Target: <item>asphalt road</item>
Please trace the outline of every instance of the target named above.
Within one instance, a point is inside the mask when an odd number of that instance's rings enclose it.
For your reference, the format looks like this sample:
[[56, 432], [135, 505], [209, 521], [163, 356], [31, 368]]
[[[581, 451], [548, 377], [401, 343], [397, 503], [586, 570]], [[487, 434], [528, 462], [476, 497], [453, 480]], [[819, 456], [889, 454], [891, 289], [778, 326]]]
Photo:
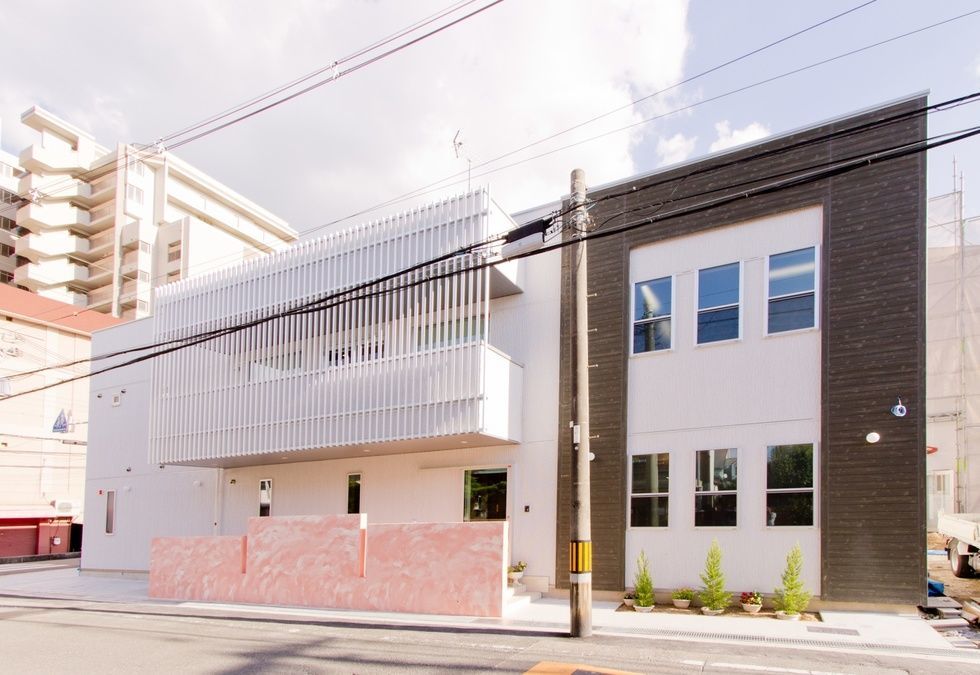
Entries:
[[[398, 628], [304, 620], [190, 616], [173, 607], [164, 615], [115, 604], [0, 597], [0, 672], [7, 673], [413, 673], [524, 673], [542, 662], [561, 662], [587, 666], [577, 672], [601, 672], [602, 668], [642, 673], [790, 673], [797, 675], [812, 673], [980, 673], [980, 662], [957, 662], [904, 656], [770, 648], [703, 642], [684, 642], [601, 635], [579, 641], [553, 634], [502, 630], [498, 628]], [[574, 672], [571, 668], [544, 672]]]

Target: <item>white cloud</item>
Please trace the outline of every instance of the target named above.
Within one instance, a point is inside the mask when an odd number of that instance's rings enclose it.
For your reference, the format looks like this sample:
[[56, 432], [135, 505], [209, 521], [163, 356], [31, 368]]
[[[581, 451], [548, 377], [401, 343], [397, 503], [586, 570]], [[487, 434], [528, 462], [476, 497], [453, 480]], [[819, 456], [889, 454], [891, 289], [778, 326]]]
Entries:
[[661, 164], [673, 164], [682, 162], [692, 155], [696, 144], [697, 137], [687, 137], [679, 132], [668, 138], [659, 138], [657, 145], [657, 153], [660, 158]]
[[[305, 230], [467, 169], [466, 157], [475, 165], [617, 107], [623, 111], [492, 165], [508, 164], [639, 120], [671, 105], [670, 97], [644, 103], [641, 111], [628, 106], [631, 100], [680, 80], [688, 44], [686, 0], [652, 3], [544, 0], [503, 3], [398, 53], [267, 112], [175, 151], [183, 158]], [[15, 31], [6, 37], [7, 52], [21, 54], [31, 67], [9, 69], [0, 85], [4, 147], [17, 152], [34, 138], [18, 124], [19, 114], [35, 102], [94, 134], [100, 143], [148, 142], [333, 61], [446, 6], [446, 1], [350, 3], [298, 0], [287, 7], [258, 0], [79, 3], [64, 0], [42, 4], [14, 2], [4, 16], [10, 25], [45, 26], [43, 31]], [[591, 185], [634, 173], [633, 155], [647, 128], [643, 125], [484, 177], [485, 168], [473, 168], [473, 183], [492, 182], [495, 196], [504, 208], [515, 210], [558, 198], [567, 191], [570, 170], [583, 167]], [[465, 158], [456, 159], [450, 142], [460, 128]], [[406, 208], [433, 197], [427, 194], [390, 208]]]
[[729, 120], [724, 120], [715, 124], [717, 139], [711, 144], [709, 151], [714, 152], [754, 141], [770, 135], [770, 130], [759, 122], [753, 122], [740, 129], [731, 130]]

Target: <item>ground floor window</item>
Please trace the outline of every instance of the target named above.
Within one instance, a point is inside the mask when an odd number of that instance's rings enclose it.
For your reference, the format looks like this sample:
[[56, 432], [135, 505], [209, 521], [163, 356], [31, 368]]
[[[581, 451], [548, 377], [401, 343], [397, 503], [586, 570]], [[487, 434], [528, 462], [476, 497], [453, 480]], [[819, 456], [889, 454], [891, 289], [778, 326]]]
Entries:
[[106, 494], [106, 513], [105, 534], [114, 534], [115, 512], [115, 504], [116, 490], [109, 490]]
[[704, 450], [696, 452], [695, 501], [695, 526], [737, 526], [737, 449], [726, 449]]
[[769, 446], [767, 450], [767, 505], [766, 526], [810, 526], [814, 525], [813, 508], [814, 491], [813, 484], [813, 444], [795, 444], [789, 445]]
[[272, 487], [272, 479], [260, 479], [259, 502], [259, 517], [266, 517], [271, 515]]
[[347, 514], [360, 514], [360, 508], [361, 474], [348, 474], [347, 481]]
[[630, 527], [668, 527], [669, 457], [669, 452], [633, 456], [631, 464], [631, 488]]
[[507, 468], [502, 468], [465, 470], [464, 475], [464, 521], [505, 520], [507, 515]]

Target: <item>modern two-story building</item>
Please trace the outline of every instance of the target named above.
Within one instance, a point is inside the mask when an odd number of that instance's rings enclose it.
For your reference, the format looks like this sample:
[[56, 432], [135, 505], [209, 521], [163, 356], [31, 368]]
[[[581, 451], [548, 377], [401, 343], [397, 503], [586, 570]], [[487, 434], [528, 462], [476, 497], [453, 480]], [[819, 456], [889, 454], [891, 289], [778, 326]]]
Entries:
[[[825, 601], [919, 602], [924, 594], [924, 155], [913, 150], [925, 137], [925, 97], [914, 97], [655, 173], [590, 190], [589, 331], [594, 587], [610, 593], [631, 585], [637, 553], [646, 551], [658, 589], [694, 586], [711, 539], [720, 541], [730, 588], [772, 592], [791, 545], [802, 545], [806, 585]], [[249, 516], [363, 513], [373, 522], [508, 520], [510, 557], [527, 561], [529, 587], [556, 591], [567, 585], [573, 304], [569, 247], [504, 261], [492, 241], [532, 216], [511, 220], [482, 189], [158, 291], [155, 316], [96, 334], [98, 354], [157, 342], [158, 356], [95, 377], [86, 497], [104, 505], [105, 528], [87, 528], [82, 570], [146, 570], [154, 535], [244, 534]], [[558, 224], [547, 234], [551, 245], [578, 235]], [[908, 410], [901, 418], [890, 413], [899, 397]]]

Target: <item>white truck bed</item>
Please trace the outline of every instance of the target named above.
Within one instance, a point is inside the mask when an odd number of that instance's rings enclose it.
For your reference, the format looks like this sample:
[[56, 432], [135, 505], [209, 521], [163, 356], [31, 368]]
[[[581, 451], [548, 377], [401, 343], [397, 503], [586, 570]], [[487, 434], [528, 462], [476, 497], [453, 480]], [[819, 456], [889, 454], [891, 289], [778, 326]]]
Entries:
[[938, 513], [937, 530], [942, 534], [956, 539], [960, 541], [980, 548], [980, 513], [962, 513], [952, 514]]

